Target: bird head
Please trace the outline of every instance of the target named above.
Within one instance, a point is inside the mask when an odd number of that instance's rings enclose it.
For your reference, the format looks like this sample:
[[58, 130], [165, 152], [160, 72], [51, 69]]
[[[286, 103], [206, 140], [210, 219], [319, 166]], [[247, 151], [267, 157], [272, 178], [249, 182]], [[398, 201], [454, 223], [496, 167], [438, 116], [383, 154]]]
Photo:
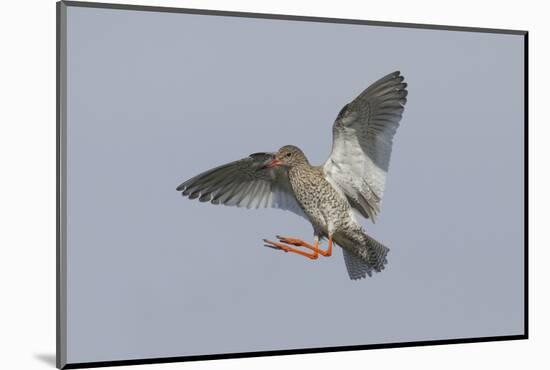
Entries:
[[298, 165], [309, 164], [309, 163], [304, 153], [298, 147], [291, 145], [287, 145], [280, 148], [275, 154], [275, 158], [268, 163], [265, 167], [270, 168], [277, 166], [293, 167]]

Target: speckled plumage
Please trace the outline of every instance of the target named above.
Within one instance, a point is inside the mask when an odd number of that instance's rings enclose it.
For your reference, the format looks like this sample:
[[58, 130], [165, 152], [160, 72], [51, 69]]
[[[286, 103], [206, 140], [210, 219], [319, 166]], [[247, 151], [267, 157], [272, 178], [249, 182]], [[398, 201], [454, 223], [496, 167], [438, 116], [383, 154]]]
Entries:
[[311, 166], [306, 157], [300, 149], [294, 146], [286, 146], [280, 149], [283, 159], [286, 152], [292, 152], [294, 159], [292, 165], [288, 171], [289, 180], [296, 199], [314, 228], [315, 237], [324, 238], [333, 235], [334, 241], [349, 253], [358, 258], [365, 264], [364, 269], [370, 276], [371, 270], [382, 271], [386, 262], [386, 254], [390, 250], [368, 236], [354, 217], [350, 205], [345, 196], [327, 181], [322, 166]]

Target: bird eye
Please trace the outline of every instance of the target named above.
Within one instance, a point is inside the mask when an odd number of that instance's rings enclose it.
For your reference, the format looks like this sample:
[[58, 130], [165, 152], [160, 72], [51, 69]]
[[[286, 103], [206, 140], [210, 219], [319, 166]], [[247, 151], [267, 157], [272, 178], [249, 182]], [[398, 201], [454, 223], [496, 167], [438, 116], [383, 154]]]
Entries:
[[286, 156], [287, 157], [291, 157], [292, 154], [291, 153], [287, 153]]

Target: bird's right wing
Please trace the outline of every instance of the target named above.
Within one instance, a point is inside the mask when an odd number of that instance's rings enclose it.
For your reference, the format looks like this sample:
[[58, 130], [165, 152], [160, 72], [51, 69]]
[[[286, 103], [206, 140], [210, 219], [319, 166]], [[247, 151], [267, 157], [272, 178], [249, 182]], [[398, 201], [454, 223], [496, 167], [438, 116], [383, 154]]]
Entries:
[[362, 215], [374, 221], [374, 216], [378, 213], [385, 186], [386, 175], [388, 170], [392, 148], [392, 141], [402, 116], [407, 99], [407, 86], [400, 72], [394, 72], [380, 79], [372, 84], [350, 103], [343, 107], [333, 125], [333, 146], [330, 158], [326, 162], [323, 167], [326, 179], [345, 194], [353, 208], [357, 209]]
[[302, 209], [297, 201], [291, 188], [286, 169], [278, 166], [267, 168], [266, 165], [275, 158], [274, 153], [255, 153], [246, 158], [225, 164], [200, 174], [182, 183], [176, 190], [181, 191], [182, 195], [194, 199], [198, 198], [202, 202], [210, 202], [214, 204], [251, 208], [278, 208], [291, 211], [301, 216], [306, 217]]

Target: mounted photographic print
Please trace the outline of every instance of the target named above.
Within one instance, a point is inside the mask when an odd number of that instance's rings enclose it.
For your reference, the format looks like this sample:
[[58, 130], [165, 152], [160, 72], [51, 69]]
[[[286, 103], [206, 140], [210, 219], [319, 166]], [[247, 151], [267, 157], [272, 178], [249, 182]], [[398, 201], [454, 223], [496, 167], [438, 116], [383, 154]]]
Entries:
[[69, 368], [259, 356], [527, 338], [527, 185], [527, 32], [338, 19], [76, 2], [58, 2], [58, 224], [57, 367]]

